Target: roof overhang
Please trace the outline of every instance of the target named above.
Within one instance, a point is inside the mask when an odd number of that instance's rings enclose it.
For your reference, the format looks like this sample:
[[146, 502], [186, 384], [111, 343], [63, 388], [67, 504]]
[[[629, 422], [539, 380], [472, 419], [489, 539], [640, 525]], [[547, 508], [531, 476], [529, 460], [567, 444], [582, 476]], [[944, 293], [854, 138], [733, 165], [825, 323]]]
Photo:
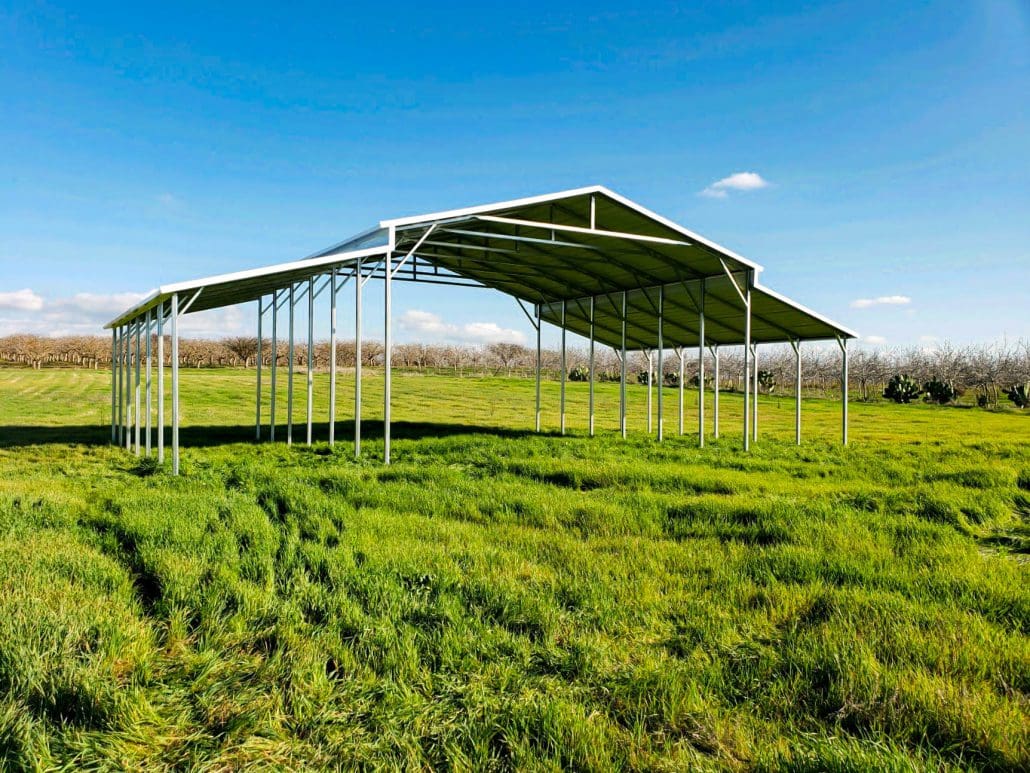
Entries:
[[599, 185], [540, 196], [382, 221], [377, 226], [298, 261], [162, 286], [106, 325], [119, 327], [164, 304], [176, 293], [186, 297], [189, 313], [257, 300], [283, 288], [367, 258], [407, 268], [404, 278], [415, 282], [428, 274], [496, 289], [541, 307], [541, 318], [560, 325], [563, 303], [567, 329], [586, 335], [590, 332], [589, 305], [592, 298], [596, 340], [613, 346], [621, 344], [622, 294], [626, 297], [627, 344], [632, 348], [654, 348], [658, 341], [658, 307], [662, 307], [663, 341], [666, 346], [697, 346], [701, 290], [704, 285], [705, 342], [736, 345], [744, 342], [745, 295], [749, 282], [752, 311], [751, 341], [764, 342], [858, 337], [856, 333], [759, 284], [756, 277], [763, 267]]

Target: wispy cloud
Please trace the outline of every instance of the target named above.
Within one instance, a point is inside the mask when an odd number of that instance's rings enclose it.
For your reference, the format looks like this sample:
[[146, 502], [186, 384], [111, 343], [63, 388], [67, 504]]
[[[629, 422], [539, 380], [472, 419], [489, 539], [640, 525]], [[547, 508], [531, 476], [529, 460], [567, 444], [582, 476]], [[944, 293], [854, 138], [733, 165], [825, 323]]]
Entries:
[[20, 290], [4, 292], [0, 292], [0, 309], [23, 311], [37, 311], [43, 308], [44, 300], [41, 296], [29, 288], [25, 288]]
[[850, 305], [852, 308], [861, 309], [884, 305], [906, 305], [911, 303], [911, 297], [900, 295], [890, 295], [888, 296], [881, 296], [874, 298], [861, 298], [852, 301]]
[[874, 345], [881, 345], [885, 344], [887, 339], [885, 337], [876, 335], [871, 335], [867, 336], [863, 336], [861, 339], [863, 342]]
[[473, 322], [460, 325], [446, 322], [437, 314], [423, 310], [411, 309], [404, 312], [398, 320], [399, 326], [405, 331], [436, 340], [448, 340], [466, 343], [484, 343], [503, 342], [524, 343], [525, 335], [518, 330], [504, 328], [493, 322]]
[[755, 172], [737, 172], [721, 179], [711, 184], [701, 191], [699, 195], [711, 198], [727, 198], [730, 191], [752, 191], [768, 187], [770, 183]]

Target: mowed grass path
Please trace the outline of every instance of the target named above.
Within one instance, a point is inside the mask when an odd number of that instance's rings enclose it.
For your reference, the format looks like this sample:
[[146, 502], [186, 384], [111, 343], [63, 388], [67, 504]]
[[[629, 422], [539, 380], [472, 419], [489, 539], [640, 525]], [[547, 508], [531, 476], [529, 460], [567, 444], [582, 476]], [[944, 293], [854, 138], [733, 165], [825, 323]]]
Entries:
[[[839, 401], [805, 400], [805, 446], [793, 446], [793, 400], [762, 397], [759, 441], [750, 455], [740, 451], [740, 395], [722, 395], [722, 439], [700, 451], [694, 437], [676, 438], [676, 390], [666, 390], [666, 444], [645, 435], [644, 386], [630, 388], [630, 439], [616, 437], [618, 385], [598, 385], [598, 438], [586, 438], [586, 385], [569, 385], [569, 436], [534, 435], [532, 380], [395, 375], [395, 464], [380, 465], [381, 378], [365, 380], [366, 458], [355, 463], [349, 441], [352, 382], [340, 379], [338, 448], [325, 446], [325, 377], [316, 380], [316, 445], [304, 447], [304, 382], [296, 380], [294, 446], [253, 444], [253, 371], [183, 371], [184, 474], [177, 480], [106, 444], [110, 392], [103, 372], [0, 370], [0, 756], [8, 767], [313, 767], [663, 769], [1025, 769], [1030, 763], [1030, 567], [1026, 562], [1030, 492], [1030, 416], [912, 405], [851, 404], [851, 447], [839, 447]], [[557, 427], [558, 384], [546, 382], [545, 424]], [[687, 390], [687, 428], [695, 426], [696, 392]]]

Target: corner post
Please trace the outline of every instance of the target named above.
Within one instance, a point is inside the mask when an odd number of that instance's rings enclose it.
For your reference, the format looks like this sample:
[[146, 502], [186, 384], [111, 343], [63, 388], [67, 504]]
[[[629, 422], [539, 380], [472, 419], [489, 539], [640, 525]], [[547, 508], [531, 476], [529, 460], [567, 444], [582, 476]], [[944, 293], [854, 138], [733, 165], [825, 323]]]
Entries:
[[390, 464], [391, 458], [391, 410], [392, 364], [392, 296], [393, 253], [395, 246], [395, 230], [390, 227], [384, 286], [384, 322], [385, 326], [384, 349], [384, 464]]

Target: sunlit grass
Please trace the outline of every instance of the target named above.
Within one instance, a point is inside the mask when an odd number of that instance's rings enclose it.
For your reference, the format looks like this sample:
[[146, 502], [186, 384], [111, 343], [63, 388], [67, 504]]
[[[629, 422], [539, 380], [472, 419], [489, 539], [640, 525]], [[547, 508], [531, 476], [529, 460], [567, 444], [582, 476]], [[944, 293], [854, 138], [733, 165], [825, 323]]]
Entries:
[[[394, 465], [380, 465], [381, 380], [373, 373], [365, 381], [366, 455], [355, 463], [349, 441], [353, 382], [340, 378], [337, 448], [326, 446], [326, 379], [316, 378], [316, 445], [304, 446], [304, 378], [296, 380], [294, 446], [253, 444], [254, 371], [187, 371], [183, 377], [184, 475], [176, 479], [107, 444], [110, 396], [103, 372], [0, 370], [0, 755], [10, 767], [181, 767], [306, 766], [830, 769], [1025, 768], [1030, 761], [1030, 602], [1026, 520], [1030, 506], [1030, 424], [1024, 415], [913, 405], [851, 404], [851, 446], [839, 446], [840, 402], [810, 398], [804, 404], [804, 446], [793, 446], [793, 399], [761, 397], [759, 441], [749, 455], [740, 450], [741, 396], [723, 394], [720, 441], [698, 450], [695, 436], [677, 437], [676, 389], [665, 390], [666, 443], [645, 435], [644, 386], [630, 388], [630, 439], [617, 437], [618, 385], [597, 385], [598, 438], [586, 438], [586, 385], [569, 385], [569, 437], [558, 437], [558, 384], [544, 383], [545, 435], [533, 435], [533, 381], [396, 374]], [[696, 392], [687, 389], [686, 427], [696, 428]], [[280, 380], [279, 417], [285, 417], [286, 389]]]

